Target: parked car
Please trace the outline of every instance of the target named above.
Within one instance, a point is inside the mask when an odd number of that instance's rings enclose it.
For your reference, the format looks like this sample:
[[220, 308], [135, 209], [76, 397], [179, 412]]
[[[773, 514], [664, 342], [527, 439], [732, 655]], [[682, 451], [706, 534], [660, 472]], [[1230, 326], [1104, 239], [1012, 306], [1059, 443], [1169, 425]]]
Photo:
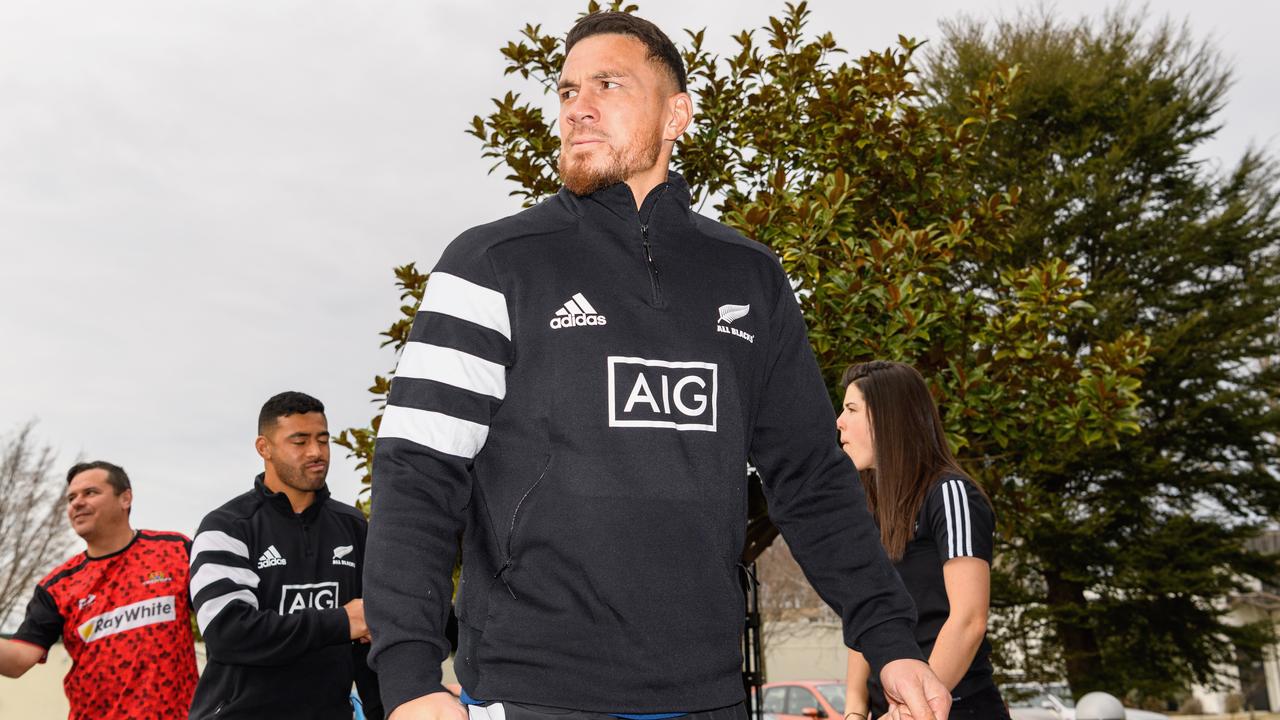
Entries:
[[766, 716], [772, 716], [777, 720], [806, 720], [830, 718], [842, 719], [845, 702], [845, 685], [843, 680], [804, 680], [766, 683], [762, 688], [763, 695], [762, 709]]
[[[1063, 685], [1036, 686], [1019, 685], [1005, 687], [1002, 692], [1010, 711], [1012, 720], [1076, 720], [1075, 704], [1071, 697], [1070, 689]], [[1125, 707], [1125, 720], [1169, 720], [1169, 716], [1159, 713]]]

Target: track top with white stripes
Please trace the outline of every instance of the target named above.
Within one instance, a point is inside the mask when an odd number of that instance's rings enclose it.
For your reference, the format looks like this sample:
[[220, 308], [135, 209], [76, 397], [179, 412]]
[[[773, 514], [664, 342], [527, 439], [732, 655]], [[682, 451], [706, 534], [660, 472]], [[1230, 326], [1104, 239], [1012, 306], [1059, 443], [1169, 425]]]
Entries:
[[738, 563], [745, 540], [748, 460], [762, 471], [771, 514], [815, 581], [847, 619], [847, 642], [859, 645], [874, 665], [920, 654], [910, 634], [912, 605], [882, 552], [849, 460], [831, 440], [835, 420], [792, 286], [771, 250], [692, 210], [688, 186], [674, 172], [639, 203], [624, 182], [582, 197], [566, 190], [515, 216], [468, 230], [450, 244], [431, 273], [382, 416], [375, 456], [366, 599], [373, 651], [388, 708], [440, 689], [438, 668], [449, 652], [444, 632], [460, 535], [463, 561], [456, 599], [460, 645], [454, 666], [462, 686], [475, 698], [617, 714], [654, 714], [732, 706], [743, 699], [740, 640], [743, 604]]
[[[945, 475], [939, 479], [928, 494], [918, 515], [915, 535], [906, 547], [903, 558], [894, 564], [916, 604], [919, 618], [915, 633], [916, 639], [927, 658], [950, 611], [943, 574], [943, 565], [957, 558], [977, 558], [990, 563], [992, 559], [995, 518], [989, 502], [969, 478], [957, 475]], [[968, 671], [952, 693], [961, 698], [991, 683], [990, 646], [985, 637]]]
[[269, 492], [260, 474], [252, 489], [206, 515], [192, 543], [190, 589], [198, 626], [206, 642], [208, 662], [197, 687], [190, 717], [286, 717], [351, 718], [348, 695], [354, 677], [367, 707], [380, 707], [371, 673], [366, 670], [363, 647], [352, 646], [344, 604], [361, 596], [366, 522], [359, 510], [329, 498], [328, 490], [322, 487], [311, 506], [296, 515], [286, 495]]

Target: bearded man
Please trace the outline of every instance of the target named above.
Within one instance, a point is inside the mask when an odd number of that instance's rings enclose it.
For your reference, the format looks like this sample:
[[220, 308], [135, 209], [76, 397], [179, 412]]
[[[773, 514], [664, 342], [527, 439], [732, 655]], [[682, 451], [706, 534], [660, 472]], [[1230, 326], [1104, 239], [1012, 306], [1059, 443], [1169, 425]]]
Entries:
[[364, 619], [361, 580], [367, 525], [361, 511], [330, 498], [326, 484], [330, 438], [322, 402], [300, 392], [283, 392], [269, 399], [260, 410], [255, 448], [265, 464], [251, 489], [205, 516], [191, 548], [190, 593], [209, 659], [197, 686], [190, 713], [191, 720], [265, 717], [351, 720], [353, 713], [350, 695], [354, 679], [368, 718], [383, 718], [376, 680], [366, 663], [369, 632]]
[[[585, 720], [609, 715], [635, 720], [744, 720], [741, 644], [744, 610], [738, 565], [745, 539], [748, 461], [762, 474], [772, 517], [819, 593], [843, 616], [846, 644], [862, 652], [883, 681], [894, 715], [909, 710], [915, 720], [945, 718], [951, 697], [923, 661], [913, 638], [914, 606], [884, 554], [852, 464], [833, 440], [834, 416], [791, 285], [770, 250], [691, 210], [689, 187], [667, 168], [676, 142], [691, 123], [692, 107], [680, 54], [658, 27], [625, 12], [587, 15], [569, 32], [559, 84], [562, 192], [525, 212], [466, 232], [449, 245], [433, 271], [392, 383], [373, 462], [373, 509], [365, 578], [375, 666], [393, 720]], [[440, 666], [449, 650], [445, 632], [460, 537], [463, 563], [456, 601], [460, 643], [455, 663], [462, 704], [442, 688]]]

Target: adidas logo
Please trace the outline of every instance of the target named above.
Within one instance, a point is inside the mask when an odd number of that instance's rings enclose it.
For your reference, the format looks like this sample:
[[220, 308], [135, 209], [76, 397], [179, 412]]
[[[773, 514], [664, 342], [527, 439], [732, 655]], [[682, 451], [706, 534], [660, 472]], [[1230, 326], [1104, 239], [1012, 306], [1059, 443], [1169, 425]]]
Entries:
[[586, 326], [602, 326], [606, 324], [606, 317], [598, 313], [580, 292], [575, 294], [560, 308], [556, 311], [555, 315], [550, 321], [550, 328], [556, 329]]
[[257, 569], [262, 569], [274, 566], [282, 566], [287, 564], [287, 560], [283, 558], [275, 547], [271, 545], [263, 552], [258, 561]]

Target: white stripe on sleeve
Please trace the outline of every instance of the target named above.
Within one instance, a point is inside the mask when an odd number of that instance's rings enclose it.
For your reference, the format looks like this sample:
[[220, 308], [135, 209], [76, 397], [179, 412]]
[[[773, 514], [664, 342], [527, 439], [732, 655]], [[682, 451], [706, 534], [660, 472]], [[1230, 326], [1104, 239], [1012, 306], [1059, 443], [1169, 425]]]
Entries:
[[258, 604], [256, 596], [250, 590], [242, 589], [209, 600], [201, 604], [197, 612], [197, 623], [202, 635], [207, 632], [208, 626], [227, 605], [235, 601], [241, 601], [258, 610]]
[[451, 316], [480, 325], [498, 332], [509, 340], [511, 336], [510, 321], [504, 296], [499, 292], [447, 273], [437, 271], [430, 274], [419, 312], [429, 311]]
[[225, 579], [230, 579], [238, 585], [256, 588], [259, 584], [259, 578], [256, 573], [249, 569], [213, 563], [204, 563], [190, 579], [190, 593], [193, 598], [203, 589], [213, 583]]
[[972, 535], [969, 500], [967, 491], [962, 482], [956, 480], [956, 488], [962, 509], [963, 525], [963, 532], [961, 536], [964, 542], [963, 554], [966, 556], [973, 556]]
[[501, 400], [505, 395], [505, 368], [501, 365], [462, 351], [420, 342], [410, 342], [405, 345], [402, 355], [395, 372], [396, 377], [432, 380], [492, 397]]
[[952, 510], [951, 488], [949, 482], [945, 482], [942, 487], [944, 507], [946, 519], [946, 527], [948, 546], [948, 559], [956, 557], [955, 546], [955, 535]]
[[193, 565], [197, 557], [201, 552], [210, 551], [224, 551], [249, 559], [249, 551], [247, 546], [244, 542], [221, 531], [211, 530], [199, 533], [194, 539], [190, 553], [190, 561]]
[[399, 438], [411, 441], [442, 453], [470, 459], [477, 455], [487, 439], [488, 426], [468, 421], [438, 412], [391, 405], [384, 410], [378, 434], [379, 438]]

